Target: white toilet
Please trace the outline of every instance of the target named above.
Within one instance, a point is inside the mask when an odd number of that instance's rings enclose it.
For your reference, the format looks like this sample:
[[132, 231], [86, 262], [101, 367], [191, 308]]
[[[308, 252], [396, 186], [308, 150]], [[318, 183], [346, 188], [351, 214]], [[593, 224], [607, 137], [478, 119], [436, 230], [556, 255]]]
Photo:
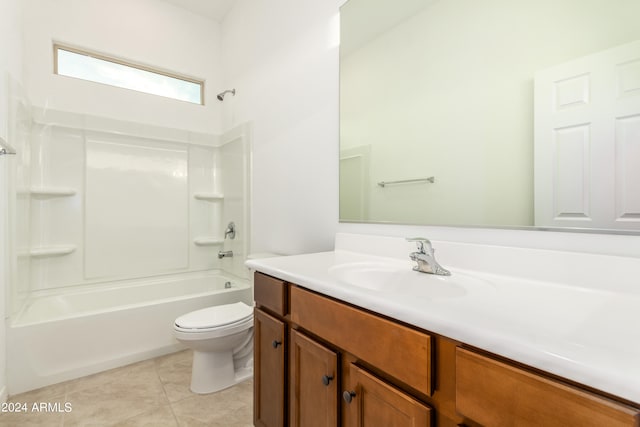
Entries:
[[218, 391], [231, 386], [253, 376], [253, 308], [242, 302], [237, 303], [215, 306], [191, 312], [177, 318], [174, 325], [174, 331], [176, 339], [193, 350], [193, 361], [191, 383], [191, 392], [202, 394]]

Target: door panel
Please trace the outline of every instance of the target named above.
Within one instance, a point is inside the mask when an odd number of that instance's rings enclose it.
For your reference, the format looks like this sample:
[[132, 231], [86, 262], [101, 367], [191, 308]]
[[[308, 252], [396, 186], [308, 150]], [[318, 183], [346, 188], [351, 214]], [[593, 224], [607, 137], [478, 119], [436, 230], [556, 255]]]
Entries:
[[335, 427], [338, 422], [338, 355], [332, 351], [295, 330], [291, 330], [290, 347], [290, 425], [301, 427]]
[[254, 315], [254, 420], [255, 426], [266, 427], [284, 427], [285, 419], [284, 415], [285, 389], [285, 324], [281, 321], [256, 308]]
[[350, 365], [349, 385], [343, 394], [345, 399], [346, 422], [347, 426], [368, 427], [425, 427], [431, 425], [431, 408], [420, 402], [355, 365]]

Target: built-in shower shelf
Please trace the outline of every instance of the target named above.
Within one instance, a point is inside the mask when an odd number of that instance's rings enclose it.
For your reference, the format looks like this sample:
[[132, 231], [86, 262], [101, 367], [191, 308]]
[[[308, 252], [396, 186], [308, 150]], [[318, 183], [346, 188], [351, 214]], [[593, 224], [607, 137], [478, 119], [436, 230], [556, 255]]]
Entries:
[[214, 193], [196, 192], [198, 193], [194, 193], [194, 198], [198, 200], [213, 201], [222, 200], [224, 197], [224, 195], [219, 193]]
[[216, 237], [201, 237], [193, 239], [194, 244], [198, 246], [213, 246], [220, 245], [224, 243], [224, 240]]
[[60, 187], [31, 187], [28, 192], [34, 197], [46, 198], [57, 197], [66, 197], [75, 195], [77, 192], [74, 188]]
[[31, 248], [28, 254], [29, 256], [37, 258], [67, 255], [73, 253], [76, 249], [76, 245], [56, 245], [54, 246], [47, 246], [35, 248]]

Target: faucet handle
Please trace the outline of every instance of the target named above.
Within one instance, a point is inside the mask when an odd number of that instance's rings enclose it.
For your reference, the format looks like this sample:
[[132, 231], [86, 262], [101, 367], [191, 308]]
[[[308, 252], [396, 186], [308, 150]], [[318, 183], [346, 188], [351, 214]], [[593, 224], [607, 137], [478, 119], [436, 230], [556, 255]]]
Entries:
[[230, 221], [225, 231], [225, 240], [228, 236], [231, 240], [235, 239], [236, 233], [235, 223], [232, 221], [231, 223]]
[[427, 253], [427, 251], [425, 251], [425, 245], [428, 251], [429, 252], [433, 252], [432, 246], [430, 240], [426, 238], [420, 237], [416, 237], [412, 238], [406, 238], [406, 241], [413, 242], [415, 242], [418, 250], [422, 253]]

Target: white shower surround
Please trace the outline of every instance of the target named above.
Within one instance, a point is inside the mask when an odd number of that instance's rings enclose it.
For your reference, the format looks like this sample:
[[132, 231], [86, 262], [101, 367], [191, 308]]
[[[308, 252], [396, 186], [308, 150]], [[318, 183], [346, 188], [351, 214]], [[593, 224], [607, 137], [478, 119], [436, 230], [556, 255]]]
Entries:
[[[177, 350], [182, 348], [173, 337], [171, 325], [177, 316], [203, 307], [240, 301], [251, 303], [252, 295], [244, 262], [247, 253], [249, 230], [249, 124], [240, 125], [222, 135], [205, 134], [58, 111], [35, 110], [28, 155], [18, 167], [31, 178], [16, 183], [14, 225], [17, 231], [13, 249], [17, 262], [12, 284], [8, 338], [9, 395]], [[236, 239], [224, 239], [224, 230], [230, 221], [236, 222]], [[218, 250], [233, 250], [234, 258], [218, 259]], [[227, 280], [237, 285], [230, 290], [221, 289]]]
[[[36, 110], [31, 139], [30, 160], [24, 160], [20, 170], [30, 170], [29, 186], [15, 189], [17, 200], [15, 222], [19, 223], [15, 249], [18, 256], [19, 296], [62, 287], [89, 285], [117, 280], [220, 268], [238, 276], [247, 277], [241, 259], [247, 254], [249, 187], [249, 124], [241, 125], [222, 135], [204, 134], [63, 112]], [[233, 220], [239, 233], [236, 239], [224, 241], [224, 228]], [[215, 255], [222, 248], [238, 255], [232, 259], [219, 260]], [[13, 306], [12, 313], [21, 308]]]
[[[231, 267], [211, 255], [213, 248], [193, 243], [206, 236], [214, 243], [223, 241], [224, 226], [230, 221], [236, 221], [240, 235], [229, 248], [244, 253], [243, 238], [246, 234], [244, 209], [247, 189], [248, 126], [241, 126], [224, 135], [204, 134], [76, 114], [37, 110], [31, 138], [30, 187], [17, 189], [17, 198], [30, 206], [29, 232], [18, 236], [16, 251], [22, 260], [30, 258], [30, 292], [63, 286], [80, 285], [117, 279]], [[195, 196], [202, 193], [222, 196], [212, 200], [201, 200]], [[222, 165], [234, 161], [233, 167]], [[18, 204], [18, 216], [23, 212]]]

